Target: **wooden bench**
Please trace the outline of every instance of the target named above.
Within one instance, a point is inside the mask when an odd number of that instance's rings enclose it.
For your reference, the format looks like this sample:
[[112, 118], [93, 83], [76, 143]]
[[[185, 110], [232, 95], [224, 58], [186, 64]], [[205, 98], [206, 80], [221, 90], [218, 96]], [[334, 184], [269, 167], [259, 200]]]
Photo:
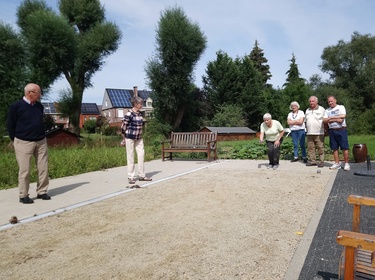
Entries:
[[345, 246], [343, 253], [340, 259], [339, 274], [339, 280], [367, 279], [365, 280], [375, 279], [375, 235], [372, 235], [360, 233], [360, 218], [361, 206], [375, 206], [375, 198], [353, 195], [348, 196], [348, 203], [353, 205], [353, 214], [352, 231], [340, 230], [337, 234], [336, 240], [338, 244]]
[[[217, 158], [217, 131], [213, 132], [172, 132], [171, 136], [169, 141], [162, 141], [162, 158], [163, 162], [166, 158], [172, 159], [172, 153], [177, 152], [202, 152], [207, 153], [207, 160], [211, 162], [211, 152], [213, 152], [214, 160], [218, 159]], [[166, 153], [169, 153], [169, 155], [165, 156]]]

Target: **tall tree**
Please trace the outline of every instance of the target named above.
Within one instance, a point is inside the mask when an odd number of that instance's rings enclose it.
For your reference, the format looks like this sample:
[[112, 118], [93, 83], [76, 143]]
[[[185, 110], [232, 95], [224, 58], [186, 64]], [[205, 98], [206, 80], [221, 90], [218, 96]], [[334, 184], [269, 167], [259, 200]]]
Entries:
[[323, 50], [322, 61], [320, 67], [322, 71], [329, 74], [332, 82], [336, 86], [348, 90], [350, 93], [351, 104], [355, 107], [357, 111], [361, 111], [372, 108], [375, 102], [375, 37], [370, 35], [371, 34], [362, 35], [357, 32], [354, 32], [349, 42], [339, 41], [336, 45], [327, 47]]
[[203, 82], [203, 86], [209, 100], [214, 106], [220, 106], [225, 103], [228, 104], [234, 104], [237, 102], [238, 92], [238, 85], [239, 67], [232, 58], [228, 56], [228, 54], [222, 51], [218, 51], [216, 54], [216, 60], [208, 62], [205, 74], [202, 78]]
[[13, 101], [23, 96], [23, 88], [25, 85], [26, 78], [25, 55], [21, 38], [10, 26], [0, 23], [0, 86], [1, 90], [0, 95], [1, 102], [0, 109], [0, 136], [4, 135], [6, 130], [5, 126], [8, 108]]
[[286, 104], [284, 113], [285, 115], [285, 120], [289, 109], [289, 105], [292, 101], [296, 101], [299, 103], [302, 110], [304, 110], [309, 106], [308, 99], [312, 92], [309, 87], [306, 83], [306, 80], [302, 78], [298, 68], [298, 64], [296, 62], [296, 57], [293, 52], [290, 62], [289, 70], [286, 72], [287, 76], [286, 82], [283, 86], [283, 99], [285, 104]]
[[283, 84], [283, 87], [287, 86], [292, 83], [304, 83], [304, 79], [302, 78], [298, 68], [298, 66], [296, 62], [296, 57], [294, 53], [292, 53], [292, 57], [290, 60], [291, 64], [290, 62], [289, 70], [286, 72], [287, 76], [286, 83]]
[[195, 87], [193, 86], [193, 71], [198, 61], [206, 47], [207, 40], [197, 23], [193, 23], [185, 14], [182, 8], [176, 7], [168, 8], [162, 12], [156, 32], [156, 55], [146, 63], [145, 70], [149, 85], [153, 92], [154, 96], [154, 109], [155, 115], [160, 121], [171, 125], [173, 130], [178, 129], [186, 110], [193, 105], [191, 101], [193, 100]]
[[254, 64], [248, 55], [242, 58], [238, 57], [234, 60], [228, 56], [225, 52], [218, 51], [216, 60], [208, 63], [205, 76], [203, 76], [204, 89], [207, 93], [208, 98], [215, 109], [212, 114], [222, 114], [222, 109], [224, 105], [228, 106], [233, 105], [237, 107], [242, 113], [242, 117], [250, 128], [254, 129], [258, 129], [260, 117], [265, 109], [265, 99], [264, 90], [266, 90], [261, 73], [257, 70]]
[[85, 89], [92, 86], [91, 79], [95, 72], [102, 68], [105, 58], [117, 50], [121, 37], [121, 33], [118, 27], [113, 23], [106, 21], [105, 16], [105, 11], [99, 0], [62, 0], [58, 1], [60, 15], [56, 14], [43, 0], [25, 0], [18, 9], [17, 16], [19, 25], [26, 42], [33, 81], [38, 83], [43, 87], [47, 87], [63, 74], [71, 88], [72, 95], [70, 104], [73, 113], [70, 117], [70, 122], [75, 133], [80, 134], [79, 119], [83, 94]]
[[238, 65], [239, 71], [238, 79], [239, 91], [237, 105], [244, 112], [244, 116], [247, 122], [249, 127], [254, 130], [258, 129], [262, 119], [261, 117], [266, 109], [265, 105], [266, 103], [265, 96], [264, 92], [267, 90], [264, 82], [264, 78], [261, 74], [256, 68], [249, 57], [245, 55], [245, 57], [236, 59], [236, 64]]
[[256, 68], [261, 74], [263, 78], [263, 82], [265, 86], [266, 85], [268, 80], [272, 77], [270, 70], [270, 66], [266, 63], [269, 61], [265, 58], [263, 49], [260, 48], [257, 40], [256, 40], [253, 48], [249, 56], [251, 60]]

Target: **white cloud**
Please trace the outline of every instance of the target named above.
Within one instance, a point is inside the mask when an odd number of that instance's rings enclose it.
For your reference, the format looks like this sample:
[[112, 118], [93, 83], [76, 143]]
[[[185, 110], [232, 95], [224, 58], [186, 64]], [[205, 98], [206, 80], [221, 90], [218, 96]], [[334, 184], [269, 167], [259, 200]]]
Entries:
[[[131, 88], [136, 85], [141, 89], [146, 88], [144, 68], [146, 61], [153, 53], [155, 49], [155, 30], [161, 14], [167, 7], [177, 6], [183, 8], [187, 16], [194, 22], [198, 23], [201, 29], [207, 37], [207, 48], [197, 66], [195, 74], [197, 86], [201, 86], [201, 77], [204, 73], [207, 63], [215, 59], [217, 51], [223, 50], [233, 57], [240, 56], [250, 53], [257, 39], [264, 52], [270, 66], [273, 77], [271, 82], [276, 86], [284, 84], [292, 53], [296, 55], [298, 67], [303, 78], [308, 79], [314, 74], [321, 74], [318, 66], [321, 62], [320, 57], [324, 48], [331, 45], [335, 45], [341, 39], [348, 41], [355, 30], [363, 34], [375, 34], [375, 26], [372, 19], [372, 12], [375, 7], [375, 1], [369, 0], [267, 0], [263, 1], [247, 0], [219, 1], [211, 0], [101, 0], [105, 7], [107, 19], [118, 24], [123, 33], [122, 43], [117, 52], [108, 58], [106, 64], [101, 71], [96, 73], [92, 81], [93, 87], [84, 92], [84, 102], [94, 102], [101, 104], [105, 88]], [[16, 9], [22, 1], [18, 0], [0, 0], [0, 19], [14, 25]], [[53, 87], [55, 91], [68, 85], [61, 80]], [[57, 0], [48, 0], [47, 4], [55, 8]], [[56, 99], [58, 95], [51, 95], [52, 99]]]

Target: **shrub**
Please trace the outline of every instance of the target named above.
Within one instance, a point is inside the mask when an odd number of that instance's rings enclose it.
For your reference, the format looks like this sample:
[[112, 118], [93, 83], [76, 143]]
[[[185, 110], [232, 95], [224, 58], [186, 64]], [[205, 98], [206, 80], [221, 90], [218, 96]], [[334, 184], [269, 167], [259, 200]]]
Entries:
[[96, 120], [86, 120], [84, 123], [84, 130], [88, 133], [95, 133], [96, 125]]
[[118, 134], [119, 128], [117, 127], [106, 127], [103, 132], [104, 135], [109, 136], [114, 136]]

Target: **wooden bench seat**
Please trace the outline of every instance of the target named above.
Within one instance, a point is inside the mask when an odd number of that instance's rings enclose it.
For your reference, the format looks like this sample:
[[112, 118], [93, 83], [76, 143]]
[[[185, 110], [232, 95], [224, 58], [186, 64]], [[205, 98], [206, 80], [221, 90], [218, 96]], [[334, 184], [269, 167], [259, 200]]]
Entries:
[[361, 206], [375, 206], [375, 198], [354, 195], [350, 195], [348, 199], [348, 203], [353, 205], [353, 214], [352, 231], [340, 230], [337, 235], [336, 240], [338, 244], [344, 246], [344, 250], [340, 260], [339, 277], [340, 280], [351, 280], [355, 279], [360, 280], [375, 280], [375, 235], [360, 233], [360, 218]]
[[[217, 131], [212, 132], [172, 132], [171, 136], [169, 141], [162, 141], [162, 158], [163, 162], [166, 158], [172, 160], [172, 153], [177, 152], [202, 152], [207, 153], [207, 160], [211, 162], [211, 152], [215, 161], [217, 158]], [[164, 155], [169, 152], [169, 155]]]

